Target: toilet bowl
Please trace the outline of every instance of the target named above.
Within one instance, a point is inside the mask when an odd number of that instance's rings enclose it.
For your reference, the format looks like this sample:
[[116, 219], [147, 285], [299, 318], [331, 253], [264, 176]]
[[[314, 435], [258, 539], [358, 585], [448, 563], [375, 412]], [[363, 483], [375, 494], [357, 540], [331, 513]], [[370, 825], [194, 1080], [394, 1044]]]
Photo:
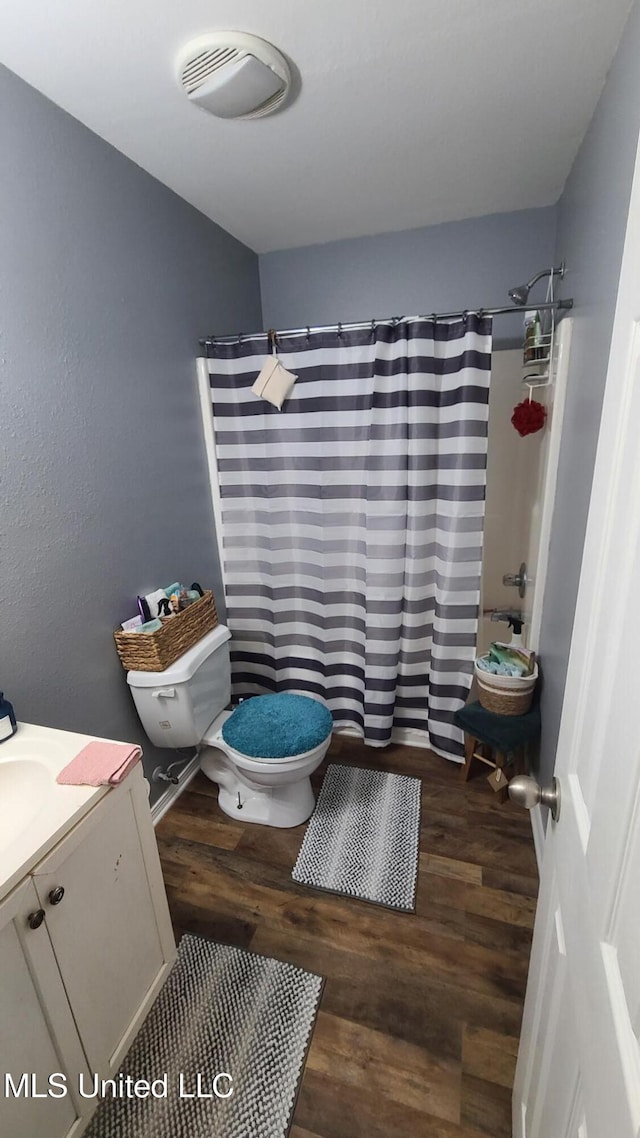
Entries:
[[200, 752], [200, 762], [203, 773], [220, 787], [218, 801], [220, 808], [228, 815], [240, 821], [251, 822], [282, 828], [298, 826], [308, 819], [316, 803], [309, 778], [325, 758], [331, 739], [330, 734], [320, 745], [300, 754], [278, 759], [253, 757], [244, 754], [229, 745], [222, 736], [222, 725], [231, 713], [225, 710], [205, 733]]
[[[142, 724], [151, 742], [162, 748], [198, 747], [202, 772], [219, 786], [218, 806], [227, 814], [239, 820], [277, 827], [294, 827], [307, 820], [315, 805], [310, 776], [324, 759], [331, 740], [330, 724], [325, 737], [310, 749], [295, 754], [264, 757], [248, 754], [231, 745], [223, 736], [223, 727], [232, 714], [228, 707], [230, 696], [229, 629], [219, 625], [163, 672], [130, 671], [126, 677]], [[270, 735], [264, 751], [273, 750], [273, 739]], [[309, 697], [298, 697], [301, 707], [310, 703]], [[320, 701], [313, 700], [316, 710]]]

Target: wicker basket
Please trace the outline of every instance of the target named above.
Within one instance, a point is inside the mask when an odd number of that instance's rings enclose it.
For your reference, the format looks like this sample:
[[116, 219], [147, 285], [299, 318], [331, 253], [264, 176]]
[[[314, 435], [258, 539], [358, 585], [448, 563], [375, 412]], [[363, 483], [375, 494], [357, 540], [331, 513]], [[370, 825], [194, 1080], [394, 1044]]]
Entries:
[[481, 705], [488, 711], [505, 716], [516, 716], [525, 714], [530, 709], [538, 676], [537, 663], [531, 676], [523, 677], [512, 677], [496, 675], [484, 671], [478, 667], [476, 661], [475, 672], [478, 688], [478, 695]]
[[208, 589], [201, 598], [173, 617], [163, 618], [162, 628], [152, 633], [125, 632], [120, 630], [114, 631], [114, 639], [121, 662], [126, 671], [136, 670], [152, 672], [162, 672], [197, 643], [203, 636], [217, 626], [218, 620], [213, 593]]

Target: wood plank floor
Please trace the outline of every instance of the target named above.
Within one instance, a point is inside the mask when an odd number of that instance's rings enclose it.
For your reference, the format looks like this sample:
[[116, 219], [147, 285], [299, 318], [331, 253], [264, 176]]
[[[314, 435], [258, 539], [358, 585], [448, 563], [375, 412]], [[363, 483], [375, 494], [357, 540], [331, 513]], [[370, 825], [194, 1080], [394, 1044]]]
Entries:
[[[528, 815], [508, 802], [499, 806], [483, 774], [463, 785], [459, 768], [424, 750], [395, 746], [380, 751], [339, 735], [334, 738], [327, 760], [415, 775], [423, 780], [420, 868], [416, 915], [403, 914], [298, 886], [289, 877], [305, 830], [274, 830], [228, 818], [217, 807], [217, 787], [199, 774], [156, 829], [176, 936], [188, 931], [289, 961], [326, 977], [326, 984], [289, 1138], [507, 1138], [511, 1135], [510, 1102], [537, 891], [537, 873]], [[321, 785], [324, 765], [313, 779]]]

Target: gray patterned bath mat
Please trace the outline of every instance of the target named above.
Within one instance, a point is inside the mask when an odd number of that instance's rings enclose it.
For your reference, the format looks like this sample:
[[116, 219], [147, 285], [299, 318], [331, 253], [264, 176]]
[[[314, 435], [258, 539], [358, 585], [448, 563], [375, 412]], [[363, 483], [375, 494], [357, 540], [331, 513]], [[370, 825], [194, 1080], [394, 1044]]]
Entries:
[[179, 946], [178, 959], [124, 1061], [119, 1074], [137, 1079], [165, 1080], [167, 1087], [157, 1084], [158, 1098], [108, 1097], [101, 1104], [83, 1138], [283, 1138], [288, 1133], [324, 980], [292, 965], [185, 934]]
[[410, 912], [414, 911], [419, 851], [420, 809], [420, 779], [372, 770], [332, 764], [328, 768], [292, 874], [293, 879], [298, 883], [360, 899], [380, 905]]

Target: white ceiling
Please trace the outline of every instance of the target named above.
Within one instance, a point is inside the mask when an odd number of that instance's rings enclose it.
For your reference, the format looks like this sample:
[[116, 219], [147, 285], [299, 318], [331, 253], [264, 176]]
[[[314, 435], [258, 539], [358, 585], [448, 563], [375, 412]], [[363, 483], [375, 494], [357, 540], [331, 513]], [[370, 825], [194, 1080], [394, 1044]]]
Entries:
[[[601, 90], [632, 0], [268, 0], [27, 0], [0, 0], [0, 60], [219, 224], [259, 252], [551, 204], [557, 200]], [[175, 56], [183, 44], [194, 35], [224, 27], [253, 32], [273, 42], [298, 68], [302, 85], [296, 103], [272, 118], [245, 123], [217, 120], [187, 102], [176, 81]]]

